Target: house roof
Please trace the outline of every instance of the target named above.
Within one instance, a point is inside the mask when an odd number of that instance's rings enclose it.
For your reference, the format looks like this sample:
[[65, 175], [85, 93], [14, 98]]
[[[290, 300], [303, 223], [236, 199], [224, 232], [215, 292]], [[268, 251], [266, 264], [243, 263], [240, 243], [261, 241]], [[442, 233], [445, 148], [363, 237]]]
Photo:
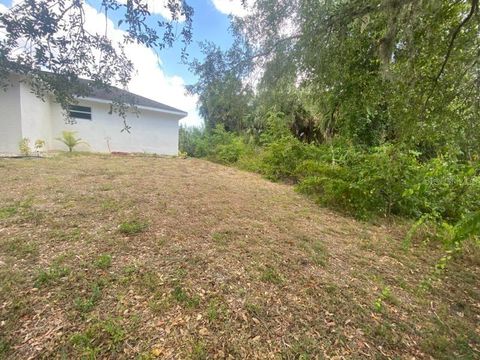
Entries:
[[88, 86], [88, 93], [85, 97], [84, 93], [79, 97], [92, 100], [102, 100], [106, 102], [118, 101], [121, 100], [129, 104], [142, 108], [180, 115], [183, 117], [188, 115], [188, 113], [178, 109], [156, 101], [113, 86], [100, 87], [94, 86], [92, 81], [80, 79], [81, 82]]
[[[93, 101], [106, 102], [110, 103], [114, 101], [121, 101], [139, 108], [173, 114], [183, 117], [188, 116], [187, 112], [181, 110], [153, 100], [113, 86], [108, 85], [104, 86], [94, 81], [81, 78], [77, 78], [81, 89], [78, 94], [78, 98], [88, 99]], [[43, 70], [38, 73], [40, 74], [50, 76], [58, 76], [58, 74]]]

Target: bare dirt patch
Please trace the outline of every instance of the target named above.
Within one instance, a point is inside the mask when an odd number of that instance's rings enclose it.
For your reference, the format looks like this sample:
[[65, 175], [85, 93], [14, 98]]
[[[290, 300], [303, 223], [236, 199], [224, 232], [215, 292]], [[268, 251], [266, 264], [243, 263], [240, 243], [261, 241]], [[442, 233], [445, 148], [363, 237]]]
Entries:
[[442, 252], [435, 244], [417, 244], [407, 251], [402, 248], [403, 228], [394, 224], [375, 225], [359, 222], [320, 208], [287, 185], [272, 183], [256, 175], [199, 160], [144, 157], [61, 156], [33, 161], [26, 159], [0, 159], [0, 357], [24, 359], [31, 358], [188, 358], [199, 359], [276, 358], [293, 359], [326, 358], [478, 358], [480, 354], [479, 255], [474, 249], [455, 259], [440, 282], [424, 283]]

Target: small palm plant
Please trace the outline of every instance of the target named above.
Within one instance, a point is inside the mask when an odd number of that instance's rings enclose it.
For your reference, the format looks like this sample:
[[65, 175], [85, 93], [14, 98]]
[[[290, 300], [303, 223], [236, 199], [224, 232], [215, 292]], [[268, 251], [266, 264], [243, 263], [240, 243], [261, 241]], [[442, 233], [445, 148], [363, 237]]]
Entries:
[[83, 143], [84, 144], [88, 144], [81, 140], [83, 139], [75, 137], [76, 132], [72, 131], [62, 131], [62, 137], [60, 138], [56, 138], [56, 140], [58, 140], [65, 144], [68, 148], [70, 153], [71, 152], [72, 152], [75, 146], [76, 146]]
[[24, 156], [29, 156], [31, 152], [30, 145], [30, 139], [25, 137], [21, 139], [19, 143], [19, 147], [20, 153]]

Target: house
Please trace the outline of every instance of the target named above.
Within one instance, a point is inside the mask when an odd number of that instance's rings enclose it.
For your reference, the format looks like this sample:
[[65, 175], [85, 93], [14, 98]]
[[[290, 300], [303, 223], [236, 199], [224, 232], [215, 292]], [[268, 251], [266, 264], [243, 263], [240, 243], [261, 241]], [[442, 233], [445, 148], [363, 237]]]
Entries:
[[[41, 140], [45, 141], [44, 151], [67, 150], [64, 144], [57, 139], [63, 131], [74, 131], [85, 143], [78, 145], [75, 149], [81, 151], [88, 151], [105, 153], [110, 152], [142, 152], [169, 155], [178, 155], [178, 145], [179, 120], [186, 116], [186, 112], [138, 95], [113, 87], [109, 87], [104, 89], [94, 88], [88, 97], [78, 97], [78, 104], [72, 104], [68, 111], [74, 123], [70, 124], [66, 119], [65, 113], [59, 104], [48, 98], [44, 101], [36, 96], [31, 90], [27, 82], [20, 81], [20, 77], [14, 76], [10, 86], [4, 91], [0, 89], [0, 154], [18, 154], [21, 139], [28, 138], [32, 147], [36, 140]], [[126, 120], [130, 128], [129, 132], [123, 130], [123, 118], [112, 111], [111, 102], [119, 97], [127, 98], [136, 105], [136, 112], [132, 111], [127, 114]]]

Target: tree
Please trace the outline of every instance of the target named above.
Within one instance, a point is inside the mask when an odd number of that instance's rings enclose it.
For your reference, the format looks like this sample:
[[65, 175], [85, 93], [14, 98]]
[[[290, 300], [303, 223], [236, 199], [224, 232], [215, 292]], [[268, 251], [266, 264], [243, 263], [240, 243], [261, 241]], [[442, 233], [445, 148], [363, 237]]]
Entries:
[[[186, 56], [186, 46], [191, 42], [193, 9], [183, 0], [168, 0], [166, 5], [171, 15], [171, 20], [166, 21], [151, 14], [146, 0], [101, 0], [101, 10], [105, 15], [105, 21], [107, 25], [107, 15], [113, 14], [121, 19], [115, 24], [126, 33], [121, 42], [115, 42], [107, 35], [107, 26], [102, 34], [89, 32], [86, 26], [85, 8], [87, 3], [83, 0], [25, 0], [13, 6], [5, 13], [0, 13], [0, 31], [6, 33], [0, 40], [0, 85], [7, 86], [11, 72], [27, 76], [37, 96], [44, 97], [47, 93], [52, 94], [65, 110], [75, 99], [74, 95], [87, 95], [91, 86], [100, 87], [116, 84], [126, 87], [132, 75], [133, 65], [124, 52], [123, 44], [135, 42], [156, 50], [171, 46], [177, 39], [184, 44], [182, 57]], [[93, 79], [88, 83], [78, 81], [80, 77]], [[182, 24], [177, 23], [182, 18]]]
[[217, 124], [222, 124], [227, 131], [241, 131], [245, 126], [245, 118], [249, 115], [253, 94], [251, 88], [243, 80], [249, 70], [247, 63], [243, 64], [237, 64], [238, 59], [246, 58], [248, 53], [248, 49], [242, 47], [241, 40], [237, 37], [233, 47], [228, 52], [222, 52], [221, 49], [212, 43], [201, 43], [202, 51], [205, 56], [203, 63], [196, 59], [190, 63], [190, 67], [193, 73], [199, 77], [199, 81], [195, 84], [187, 87], [188, 92], [199, 96], [199, 111], [205, 121], [206, 128], [211, 129], [215, 128]]
[[[313, 122], [317, 138], [322, 141], [333, 136], [341, 136], [361, 145], [372, 146], [388, 142], [402, 143], [429, 156], [446, 151], [460, 152], [469, 158], [480, 151], [479, 111], [480, 97], [480, 25], [478, 0], [424, 0], [420, 1], [406, 0], [328, 0], [260, 0], [255, 2], [248, 17], [232, 20], [234, 29], [241, 35], [248, 51], [231, 64], [232, 69], [248, 62], [250, 70], [262, 68], [263, 74], [256, 91], [255, 103], [262, 105], [271, 104], [277, 109], [283, 105], [282, 112], [289, 112], [302, 121]], [[251, 77], [251, 71], [241, 77], [242, 81]]]
[[[478, 35], [479, 22], [477, 1], [437, 1], [378, 0], [367, 2], [361, 1], [320, 3], [308, 0], [300, 10], [301, 36], [295, 47], [301, 54], [302, 71], [306, 72], [324, 109], [334, 116], [334, 125], [339, 132], [368, 145], [386, 141], [404, 142], [418, 147], [424, 152], [440, 150], [446, 144], [454, 147], [459, 145], [466, 131], [476, 121], [470, 114], [475, 111], [476, 93], [472, 88], [478, 87], [478, 66], [480, 39]], [[324, 21], [315, 21], [314, 13], [324, 13]], [[465, 22], [473, 10], [475, 15]], [[453, 39], [455, 50], [450, 50]], [[318, 33], [316, 37], [307, 34]]]

